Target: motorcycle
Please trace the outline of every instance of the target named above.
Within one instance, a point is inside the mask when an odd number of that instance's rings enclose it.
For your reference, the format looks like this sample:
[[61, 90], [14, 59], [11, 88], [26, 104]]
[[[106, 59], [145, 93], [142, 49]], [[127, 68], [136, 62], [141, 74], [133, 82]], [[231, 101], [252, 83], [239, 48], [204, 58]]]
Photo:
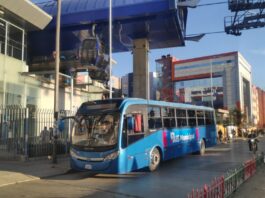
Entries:
[[258, 149], [258, 144], [257, 146], [258, 142], [259, 141], [255, 138], [257, 137], [250, 137], [248, 141], [249, 145], [249, 150], [253, 152], [255, 154], [256, 153]]

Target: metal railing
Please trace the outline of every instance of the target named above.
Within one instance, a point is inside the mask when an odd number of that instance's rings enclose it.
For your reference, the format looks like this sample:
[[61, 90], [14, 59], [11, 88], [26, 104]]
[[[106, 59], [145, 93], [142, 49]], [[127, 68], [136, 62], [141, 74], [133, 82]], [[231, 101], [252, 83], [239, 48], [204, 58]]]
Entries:
[[196, 190], [193, 189], [192, 192], [187, 195], [188, 198], [225, 198], [231, 196], [233, 192], [235, 192], [239, 187], [242, 184], [252, 176], [255, 174], [257, 168], [261, 167], [264, 163], [264, 153], [261, 153], [261, 154], [252, 159], [247, 161], [241, 165], [237, 168], [232, 170], [229, 170], [226, 174], [226, 176], [222, 176], [218, 178], [215, 178], [210, 185], [205, 184], [204, 187]]
[[[26, 158], [31, 157], [36, 157], [47, 156], [52, 154], [52, 149], [53, 127], [54, 125], [53, 110], [48, 109], [28, 108], [23, 108], [19, 106], [8, 106], [4, 108], [0, 106], [0, 157], [13, 158], [21, 156]], [[58, 136], [57, 146], [57, 150], [58, 154], [66, 154], [69, 149], [69, 138], [71, 127], [71, 120], [65, 120], [65, 129]], [[69, 111], [62, 110], [60, 112], [60, 116], [70, 116], [75, 114]]]

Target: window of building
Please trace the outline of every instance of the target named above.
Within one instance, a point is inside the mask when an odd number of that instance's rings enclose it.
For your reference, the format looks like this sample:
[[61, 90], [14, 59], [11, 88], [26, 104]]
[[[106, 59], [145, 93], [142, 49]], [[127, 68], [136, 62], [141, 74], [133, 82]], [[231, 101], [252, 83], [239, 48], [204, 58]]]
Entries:
[[212, 106], [212, 101], [215, 108], [222, 108], [223, 106], [223, 77], [213, 77], [211, 83], [211, 78], [201, 79], [187, 80], [183, 81], [175, 82], [174, 87], [175, 91], [174, 100], [177, 102], [186, 103], [190, 104], [208, 106]]
[[5, 22], [0, 20], [0, 53], [4, 54], [5, 52], [5, 38], [6, 28], [6, 24]]
[[[26, 39], [25, 40], [25, 35], [24, 30], [2, 19], [0, 19], [0, 53], [7, 55], [20, 60], [25, 60], [26, 54], [25, 52], [27, 51], [25, 43]], [[7, 51], [4, 50], [7, 49]], [[7, 34], [7, 38], [6, 36]]]
[[22, 30], [19, 29], [11, 25], [8, 26], [8, 31], [7, 54], [8, 55], [17, 59], [21, 60], [22, 58], [22, 42], [23, 34]]

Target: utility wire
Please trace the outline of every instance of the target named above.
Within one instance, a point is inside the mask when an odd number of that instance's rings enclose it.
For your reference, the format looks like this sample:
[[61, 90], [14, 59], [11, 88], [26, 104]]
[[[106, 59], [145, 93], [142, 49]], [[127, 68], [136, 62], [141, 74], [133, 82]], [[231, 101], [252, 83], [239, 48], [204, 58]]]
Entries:
[[185, 35], [188, 36], [196, 36], [202, 34], [206, 34], [204, 35], [211, 34], [216, 34], [225, 33], [225, 31], [216, 31], [214, 32], [210, 32], [200, 33]]
[[200, 4], [196, 6], [198, 7], [205, 6], [209, 6], [223, 4], [227, 4], [228, 2], [227, 1], [223, 2], [225, 1], [221, 2], [212, 3]]

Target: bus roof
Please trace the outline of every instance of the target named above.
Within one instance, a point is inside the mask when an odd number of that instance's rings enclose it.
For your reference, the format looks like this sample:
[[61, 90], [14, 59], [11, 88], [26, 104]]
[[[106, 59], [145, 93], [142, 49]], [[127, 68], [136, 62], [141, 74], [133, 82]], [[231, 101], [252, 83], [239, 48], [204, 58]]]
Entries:
[[116, 98], [114, 99], [98, 100], [91, 102], [89, 102], [83, 103], [89, 105], [89, 104], [93, 104], [93, 103], [94, 102], [98, 104], [101, 104], [106, 103], [104, 104], [116, 103], [118, 108], [120, 109], [126, 106], [138, 104], [145, 104], [161, 106], [168, 107], [172, 107], [186, 109], [202, 110], [213, 111], [214, 109], [209, 107], [193, 105], [181, 103], [166, 102], [164, 101], [148, 100], [139, 98]]
[[203, 106], [192, 105], [190, 104], [181, 103], [167, 102], [163, 101], [149, 100], [137, 98], [127, 98], [125, 99], [124, 99], [121, 105], [122, 106], [126, 105], [141, 104], [158, 105], [158, 106], [171, 107], [187, 109], [203, 110], [212, 111], [215, 109], [209, 107]]

